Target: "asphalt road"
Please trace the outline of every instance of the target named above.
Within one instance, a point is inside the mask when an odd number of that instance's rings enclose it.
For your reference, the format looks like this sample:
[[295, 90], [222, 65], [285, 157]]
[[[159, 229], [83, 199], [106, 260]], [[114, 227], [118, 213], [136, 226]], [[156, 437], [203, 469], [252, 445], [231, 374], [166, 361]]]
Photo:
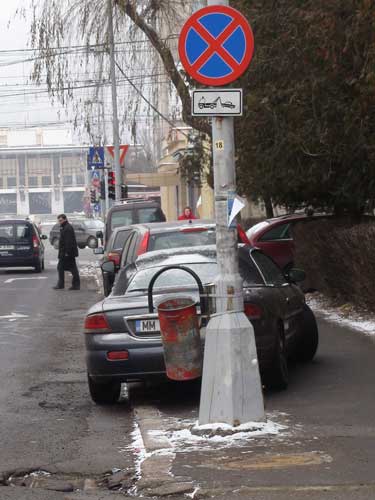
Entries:
[[[56, 252], [47, 242], [46, 269], [41, 275], [28, 270], [10, 271], [0, 270], [0, 484], [2, 474], [7, 477], [17, 474], [23, 476], [29, 471], [45, 470], [54, 472], [53, 478], [68, 474], [69, 478], [96, 479], [112, 469], [125, 469], [132, 464], [132, 455], [118, 451], [127, 446], [129, 435], [133, 428], [129, 405], [125, 402], [109, 409], [97, 407], [91, 403], [87, 387], [84, 356], [82, 327], [84, 314], [90, 305], [100, 298], [92, 278], [83, 278], [81, 291], [56, 291], [51, 288], [56, 282]], [[25, 487], [20, 491], [0, 486], [0, 499], [6, 498], [27, 499], [31, 493]], [[80, 267], [87, 267], [88, 263], [95, 264], [95, 258], [91, 250], [80, 251]], [[116, 433], [112, 432], [115, 421]], [[50, 492], [49, 500], [54, 498]]]
[[[82, 491], [88, 479], [99, 481], [114, 469], [128, 470], [131, 475], [136, 465], [137, 452], [130, 449], [135, 422], [166, 434], [196, 421], [199, 401], [199, 386], [156, 385], [145, 387], [135, 384], [117, 406], [105, 408], [96, 407], [90, 400], [87, 389], [81, 328], [85, 310], [100, 297], [91, 278], [84, 278], [81, 292], [55, 291], [50, 288], [56, 283], [56, 253], [47, 243], [46, 270], [41, 276], [28, 271], [0, 272], [0, 477], [18, 476], [14, 484], [20, 484], [28, 471], [48, 470], [54, 479], [76, 481]], [[142, 480], [155, 485], [163, 475], [198, 486], [214, 498], [265, 500], [316, 500], [375, 499], [374, 465], [375, 461], [375, 369], [375, 339], [320, 320], [321, 345], [314, 363], [292, 367], [289, 390], [281, 393], [265, 393], [268, 418], [287, 427], [279, 435], [255, 438], [244, 444], [224, 447], [205, 443], [187, 448], [183, 443], [173, 444], [168, 454], [153, 455]], [[0, 486], [0, 500], [27, 500], [31, 499], [66, 500], [64, 494], [40, 490], [40, 495], [27, 488]], [[84, 250], [80, 258], [82, 268], [96, 261], [91, 251]]]

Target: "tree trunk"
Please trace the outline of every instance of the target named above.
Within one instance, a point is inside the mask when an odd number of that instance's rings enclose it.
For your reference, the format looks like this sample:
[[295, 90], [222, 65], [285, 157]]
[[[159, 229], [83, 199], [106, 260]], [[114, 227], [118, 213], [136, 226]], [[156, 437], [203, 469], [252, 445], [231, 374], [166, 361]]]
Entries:
[[265, 206], [267, 219], [268, 218], [273, 218], [274, 216], [274, 212], [271, 198], [268, 196], [264, 196], [263, 198]]

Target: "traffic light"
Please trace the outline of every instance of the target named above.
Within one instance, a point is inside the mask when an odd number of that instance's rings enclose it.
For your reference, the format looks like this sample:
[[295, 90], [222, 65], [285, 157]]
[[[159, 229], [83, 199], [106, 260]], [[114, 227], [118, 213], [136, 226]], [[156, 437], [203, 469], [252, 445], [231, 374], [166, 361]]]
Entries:
[[124, 184], [122, 184], [121, 187], [121, 199], [127, 199], [128, 197], [128, 186]]
[[109, 198], [114, 200], [116, 199], [115, 192], [115, 187], [116, 183], [115, 174], [113, 171], [108, 171], [108, 194]]
[[97, 194], [95, 189], [91, 189], [90, 192], [90, 200], [92, 204], [95, 204], [97, 200]]
[[105, 180], [103, 179], [101, 179], [100, 186], [100, 199], [105, 200]]

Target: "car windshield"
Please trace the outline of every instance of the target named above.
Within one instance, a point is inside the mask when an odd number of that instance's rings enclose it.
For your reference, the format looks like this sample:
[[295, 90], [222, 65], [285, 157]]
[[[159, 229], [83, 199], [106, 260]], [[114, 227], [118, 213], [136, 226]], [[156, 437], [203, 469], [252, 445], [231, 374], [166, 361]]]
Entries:
[[196, 228], [193, 230], [178, 230], [174, 232], [167, 232], [156, 234], [151, 234], [148, 249], [150, 251], [172, 248], [178, 248], [211, 245], [216, 243], [216, 232], [214, 228]]
[[119, 211], [113, 212], [111, 215], [111, 228], [113, 229], [117, 227], [126, 226], [133, 224], [133, 213], [131, 208], [130, 208]]
[[[195, 279], [190, 274], [183, 270], [171, 269], [162, 274], [157, 280], [154, 288], [168, 288], [172, 284], [180, 286], [197, 286]], [[147, 290], [152, 277], [164, 266], [154, 267], [142, 270], [135, 274], [127, 289], [127, 293]], [[213, 262], [211, 263], [207, 263], [187, 264], [187, 266], [197, 274], [203, 283], [210, 283], [214, 280], [218, 273], [217, 264]]]
[[261, 230], [266, 228], [269, 227], [269, 222], [264, 221], [257, 224], [256, 224], [247, 230], [246, 233], [247, 237], [250, 238], [256, 233]]
[[[173, 286], [196, 286], [196, 280], [184, 270], [173, 269], [162, 274], [155, 282], [155, 289], [160, 288], [167, 288]], [[146, 291], [152, 278], [163, 266], [158, 266], [145, 269], [138, 271], [132, 278], [129, 285], [119, 286], [118, 291], [115, 295], [124, 293], [120, 293], [120, 289], [127, 289], [126, 293], [130, 293], [138, 291]], [[248, 259], [245, 260], [241, 258], [239, 264], [240, 275], [244, 281], [244, 287], [263, 286], [264, 282], [252, 260]], [[201, 262], [203, 263], [184, 264], [196, 273], [204, 284], [213, 283], [218, 276], [218, 267], [216, 262]]]

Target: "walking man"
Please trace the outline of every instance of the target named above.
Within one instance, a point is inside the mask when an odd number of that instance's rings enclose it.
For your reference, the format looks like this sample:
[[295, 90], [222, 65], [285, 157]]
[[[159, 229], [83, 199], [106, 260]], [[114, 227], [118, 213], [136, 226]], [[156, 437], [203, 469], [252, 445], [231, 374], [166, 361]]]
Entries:
[[57, 219], [60, 226], [60, 234], [58, 256], [58, 264], [57, 268], [58, 272], [58, 282], [54, 289], [64, 289], [65, 284], [64, 279], [64, 271], [70, 271], [73, 277], [72, 281], [72, 285], [69, 290], [80, 290], [80, 278], [76, 262], [76, 257], [78, 257], [78, 248], [74, 231], [73, 226], [69, 223], [65, 214], [60, 214]]

